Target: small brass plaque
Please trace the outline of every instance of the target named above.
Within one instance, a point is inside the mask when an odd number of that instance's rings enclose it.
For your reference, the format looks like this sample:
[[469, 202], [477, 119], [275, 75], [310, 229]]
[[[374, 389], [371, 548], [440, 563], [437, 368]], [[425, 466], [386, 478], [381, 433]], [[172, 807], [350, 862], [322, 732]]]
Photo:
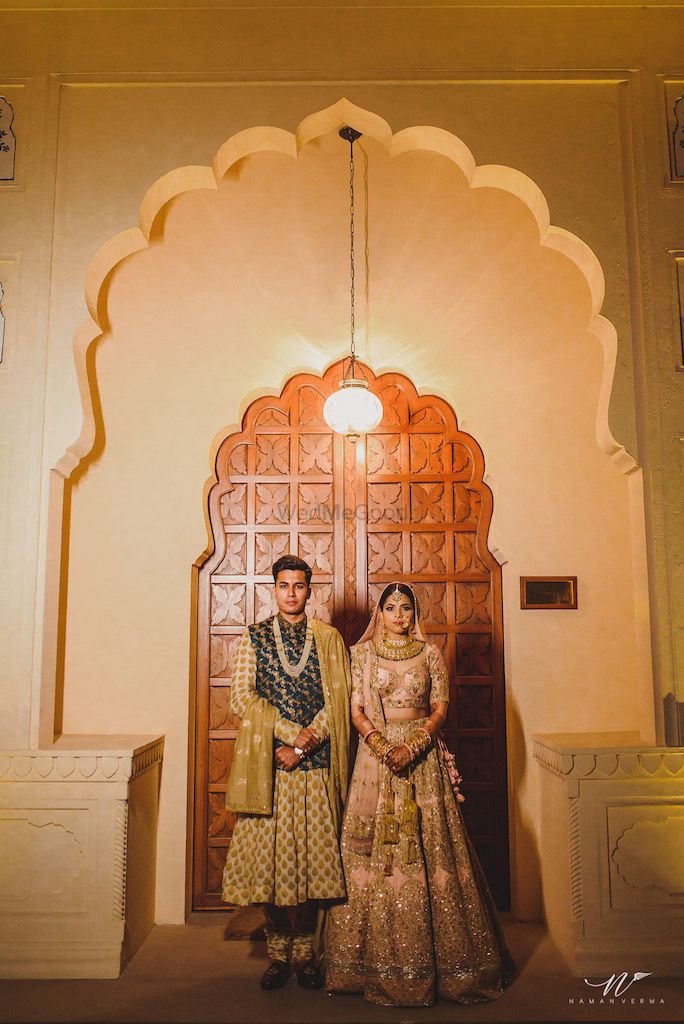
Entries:
[[529, 576], [520, 578], [521, 609], [577, 609], [577, 576], [572, 576]]

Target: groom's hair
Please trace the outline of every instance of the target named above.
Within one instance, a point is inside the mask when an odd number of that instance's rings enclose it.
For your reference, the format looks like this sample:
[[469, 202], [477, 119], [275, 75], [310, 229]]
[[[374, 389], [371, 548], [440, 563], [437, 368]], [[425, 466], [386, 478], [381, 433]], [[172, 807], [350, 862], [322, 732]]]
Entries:
[[280, 572], [288, 570], [304, 572], [306, 580], [307, 586], [311, 584], [312, 568], [302, 559], [291, 554], [287, 554], [278, 559], [272, 566], [272, 571], [274, 582], [277, 582], [277, 577]]

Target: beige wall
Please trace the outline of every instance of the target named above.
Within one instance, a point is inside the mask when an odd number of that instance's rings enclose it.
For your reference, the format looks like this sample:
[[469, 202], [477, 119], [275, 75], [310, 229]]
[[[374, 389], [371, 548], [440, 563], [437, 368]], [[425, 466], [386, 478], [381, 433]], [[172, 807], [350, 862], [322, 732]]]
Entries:
[[[663, 188], [665, 110], [658, 74], [677, 74], [681, 10], [621, 10], [352, 10], [3, 13], [6, 79], [0, 91], [14, 102], [21, 141], [18, 186], [0, 192], [4, 258], [14, 262], [7, 364], [0, 372], [7, 459], [4, 570], [6, 597], [2, 743], [16, 747], [37, 736], [49, 471], [80, 434], [82, 413], [72, 352], [74, 330], [85, 319], [83, 284], [95, 249], [136, 222], [141, 199], [158, 177], [184, 164], [208, 165], [224, 139], [255, 124], [294, 130], [303, 118], [345, 96], [399, 130], [413, 124], [437, 125], [463, 139], [478, 163], [516, 167], [536, 181], [550, 207], [551, 222], [582, 238], [598, 256], [606, 279], [604, 314], [616, 327], [619, 345], [610, 412], [611, 434], [648, 468], [645, 480], [656, 664], [662, 689], [673, 691], [674, 575], [679, 416], [670, 270], [664, 249], [681, 247], [681, 193]], [[591, 326], [597, 273], [538, 241], [538, 225], [528, 207], [503, 187], [471, 189], [458, 167], [433, 152], [390, 158], [381, 142], [367, 139], [369, 205], [368, 358], [374, 370], [397, 369], [452, 402], [461, 423], [482, 444], [496, 503], [492, 539], [504, 567], [515, 906], [523, 917], [538, 914], [537, 804], [527, 740], [532, 731], [639, 729], [652, 739], [640, 472], [627, 475], [597, 444], [610, 445], [600, 387], [611, 356]], [[116, 269], [107, 293], [111, 329], [96, 350], [105, 444], [75, 489], [72, 508], [64, 726], [71, 732], [166, 732], [158, 869], [158, 920], [183, 919], [191, 564], [207, 544], [201, 501], [214, 437], [236, 423], [251, 397], [279, 389], [296, 370], [320, 370], [344, 353], [346, 342], [344, 159], [334, 134], [304, 147], [297, 159], [266, 154], [248, 158], [215, 190], [186, 193], [171, 203], [160, 238]], [[518, 611], [518, 575], [565, 572], [580, 576], [580, 611], [571, 615]]]

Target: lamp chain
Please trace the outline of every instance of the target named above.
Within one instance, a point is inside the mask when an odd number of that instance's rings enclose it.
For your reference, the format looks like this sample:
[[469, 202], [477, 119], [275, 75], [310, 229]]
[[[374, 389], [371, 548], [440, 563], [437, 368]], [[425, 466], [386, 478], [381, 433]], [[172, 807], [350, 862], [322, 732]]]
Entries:
[[354, 173], [354, 161], [353, 138], [350, 143], [350, 339], [351, 361], [351, 376], [354, 377], [355, 355], [355, 259], [354, 238], [355, 216]]

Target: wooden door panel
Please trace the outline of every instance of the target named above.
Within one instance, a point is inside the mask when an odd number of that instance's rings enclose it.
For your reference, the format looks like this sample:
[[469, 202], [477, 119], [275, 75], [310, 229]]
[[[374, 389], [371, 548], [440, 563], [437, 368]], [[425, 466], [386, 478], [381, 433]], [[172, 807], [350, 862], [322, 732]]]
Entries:
[[450, 670], [449, 740], [464, 778], [465, 819], [500, 906], [508, 906], [508, 862], [500, 568], [485, 544], [492, 510], [491, 494], [483, 482], [484, 460], [474, 438], [459, 431], [453, 410], [439, 398], [419, 397], [409, 380], [395, 373], [376, 378], [366, 370], [370, 386], [383, 401], [384, 415], [379, 428], [356, 445], [333, 434], [322, 419], [323, 403], [342, 377], [341, 363], [319, 378], [303, 374], [289, 381], [279, 399], [261, 398], [246, 411], [241, 432], [226, 437], [217, 454], [217, 479], [208, 500], [215, 549], [198, 571], [196, 750], [193, 897], [195, 909], [220, 908], [221, 874], [235, 819], [223, 807], [238, 722], [229, 709], [230, 674], [234, 645], [248, 623], [265, 619], [276, 610], [270, 569], [281, 554], [295, 552], [313, 567], [309, 613], [337, 625], [349, 645], [355, 642], [365, 627], [370, 611], [387, 583], [397, 579], [413, 583], [428, 637], [441, 648]]

